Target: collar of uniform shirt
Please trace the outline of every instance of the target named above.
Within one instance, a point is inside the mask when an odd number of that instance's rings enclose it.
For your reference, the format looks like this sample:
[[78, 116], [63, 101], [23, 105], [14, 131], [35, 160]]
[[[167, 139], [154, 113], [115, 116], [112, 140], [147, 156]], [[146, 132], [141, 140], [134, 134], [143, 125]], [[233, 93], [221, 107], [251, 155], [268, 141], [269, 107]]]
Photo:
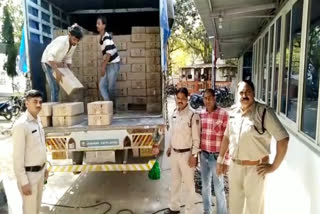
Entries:
[[183, 114], [188, 112], [189, 108], [188, 104], [184, 109], [180, 110], [177, 108], [177, 112], [180, 114]]
[[251, 112], [253, 112], [254, 108], [255, 109], [256, 104], [255, 100], [254, 102], [249, 108], [244, 111], [243, 111], [241, 107], [240, 106], [240, 111], [242, 115], [243, 116]]
[[39, 121], [40, 119], [38, 115], [37, 118], [34, 118], [28, 110], [26, 112], [28, 121]]

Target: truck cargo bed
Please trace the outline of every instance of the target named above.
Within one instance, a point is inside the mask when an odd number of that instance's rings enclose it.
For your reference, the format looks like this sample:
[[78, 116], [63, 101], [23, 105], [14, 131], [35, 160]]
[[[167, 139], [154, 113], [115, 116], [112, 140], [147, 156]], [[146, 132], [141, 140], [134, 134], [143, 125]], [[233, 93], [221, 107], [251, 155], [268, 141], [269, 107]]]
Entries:
[[153, 128], [164, 125], [165, 121], [162, 115], [142, 112], [141, 113], [133, 112], [123, 112], [119, 113], [116, 113], [113, 118], [111, 125], [105, 126], [88, 126], [88, 120], [87, 115], [83, 115], [83, 119], [81, 123], [73, 126], [65, 127], [50, 127], [44, 128], [46, 134], [55, 133], [64, 133], [68, 132], [87, 131], [105, 130], [126, 129], [132, 129]]

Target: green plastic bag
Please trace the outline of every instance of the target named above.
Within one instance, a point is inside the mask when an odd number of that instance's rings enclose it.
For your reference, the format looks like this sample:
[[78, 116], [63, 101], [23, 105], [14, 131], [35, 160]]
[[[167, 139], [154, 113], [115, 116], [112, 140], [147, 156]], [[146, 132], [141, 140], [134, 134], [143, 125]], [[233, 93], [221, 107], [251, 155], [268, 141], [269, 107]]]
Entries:
[[152, 168], [149, 172], [148, 175], [149, 179], [154, 180], [159, 180], [160, 178], [161, 171], [160, 166], [158, 161], [156, 159], [156, 161]]

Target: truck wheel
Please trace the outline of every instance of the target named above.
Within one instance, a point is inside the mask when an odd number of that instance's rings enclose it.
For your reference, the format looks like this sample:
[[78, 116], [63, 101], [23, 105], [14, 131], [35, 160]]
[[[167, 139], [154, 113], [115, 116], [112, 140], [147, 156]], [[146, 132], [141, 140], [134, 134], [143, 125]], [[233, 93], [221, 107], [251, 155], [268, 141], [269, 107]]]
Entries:
[[84, 152], [82, 151], [78, 152], [72, 152], [72, 159], [73, 165], [82, 165], [83, 161]]

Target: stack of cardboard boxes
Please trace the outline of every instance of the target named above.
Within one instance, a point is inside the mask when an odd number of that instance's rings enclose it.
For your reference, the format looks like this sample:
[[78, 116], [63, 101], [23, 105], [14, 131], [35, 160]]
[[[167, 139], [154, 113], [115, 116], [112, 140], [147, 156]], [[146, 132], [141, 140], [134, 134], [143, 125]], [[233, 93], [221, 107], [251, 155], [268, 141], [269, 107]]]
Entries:
[[113, 102], [109, 101], [98, 101], [90, 103], [89, 103], [87, 109], [88, 107], [88, 124], [89, 126], [93, 126], [110, 125], [112, 121], [113, 113]]
[[70, 126], [72, 126], [81, 123], [83, 119], [84, 110], [84, 106], [82, 102], [74, 102], [72, 103], [67, 103], [57, 104], [52, 106], [52, 121], [53, 127]]
[[42, 104], [42, 108], [39, 114], [39, 116], [41, 120], [43, 127], [51, 127], [52, 125], [52, 109], [53, 105], [58, 104], [55, 102], [47, 102], [49, 103], [44, 103]]
[[[160, 27], [132, 27], [132, 35], [118, 35], [112, 37], [121, 59], [120, 70], [116, 87], [116, 111], [141, 110], [153, 113], [155, 112], [160, 113], [162, 108], [161, 89], [161, 78]], [[96, 35], [85, 35], [77, 47], [74, 53], [72, 61], [72, 71], [83, 85], [85, 89], [68, 95], [62, 90], [60, 90], [60, 102], [66, 102], [83, 101], [86, 109], [88, 103], [101, 100], [99, 91], [98, 82], [101, 76], [101, 71], [102, 55], [99, 43], [100, 36]], [[67, 35], [67, 30], [55, 30], [54, 36]]]
[[159, 27], [132, 27], [132, 34], [128, 35], [114, 36], [113, 39], [119, 51], [119, 54], [122, 60], [122, 64], [120, 68], [120, 72], [117, 83], [117, 94], [118, 98], [116, 101], [116, 108], [121, 111], [130, 110], [144, 110], [148, 112], [161, 112], [161, 70], [160, 63], [161, 65], [160, 40]]

